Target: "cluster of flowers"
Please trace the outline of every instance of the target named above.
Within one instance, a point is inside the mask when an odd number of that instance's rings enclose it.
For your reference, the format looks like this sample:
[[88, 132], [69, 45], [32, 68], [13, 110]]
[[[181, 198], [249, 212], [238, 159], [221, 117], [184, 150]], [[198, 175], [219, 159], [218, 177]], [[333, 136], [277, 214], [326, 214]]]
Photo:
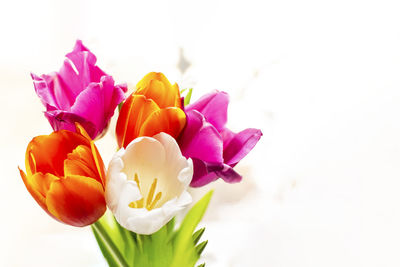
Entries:
[[[185, 106], [177, 84], [172, 85], [162, 73], [149, 73], [138, 83], [134, 92], [125, 99], [127, 85], [117, 85], [111, 76], [107, 74], [96, 65], [96, 57], [78, 40], [72, 52], [68, 54], [59, 72], [39, 76], [32, 74], [35, 91], [46, 108], [45, 115], [54, 130], [51, 134], [34, 137], [27, 147], [25, 160], [26, 173], [20, 169], [20, 174], [27, 189], [40, 206], [54, 219], [73, 226], [85, 226], [96, 222], [105, 212], [107, 207], [111, 210], [117, 221], [125, 228], [139, 234], [151, 234], [157, 231], [179, 212], [193, 201], [187, 190], [188, 186], [199, 187], [221, 178], [228, 183], [238, 182], [243, 178], [233, 168], [257, 143], [263, 133], [257, 129], [248, 129], [235, 133], [226, 128], [227, 117], [228, 95], [224, 92], [214, 91], [200, 98], [197, 102]], [[120, 108], [115, 131], [119, 149], [106, 168], [93, 140], [103, 137], [118, 104]]]

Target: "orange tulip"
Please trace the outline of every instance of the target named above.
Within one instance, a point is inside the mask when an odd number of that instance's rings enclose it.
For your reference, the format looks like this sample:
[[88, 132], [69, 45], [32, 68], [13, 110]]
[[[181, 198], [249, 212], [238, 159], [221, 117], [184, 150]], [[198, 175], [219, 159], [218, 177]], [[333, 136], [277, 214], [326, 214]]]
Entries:
[[104, 164], [96, 147], [93, 142], [81, 126], [77, 124], [77, 132], [73, 132], [66, 130], [56, 131], [49, 135], [36, 136], [27, 146], [25, 163], [26, 167], [26, 174], [20, 169], [20, 173], [24, 183], [30, 193], [40, 206], [51, 216], [57, 220], [70, 225], [77, 226], [84, 226], [92, 224], [100, 218], [106, 210], [106, 206], [104, 194], [105, 186], [105, 169]]
[[178, 84], [172, 85], [162, 73], [151, 72], [144, 77], [137, 85], [137, 90], [127, 98], [120, 111], [116, 127], [116, 136], [119, 147], [125, 147], [134, 139], [141, 136], [152, 136], [161, 132], [165, 132], [175, 138], [177, 138], [183, 129], [186, 123], [186, 116], [182, 109], [181, 99]]

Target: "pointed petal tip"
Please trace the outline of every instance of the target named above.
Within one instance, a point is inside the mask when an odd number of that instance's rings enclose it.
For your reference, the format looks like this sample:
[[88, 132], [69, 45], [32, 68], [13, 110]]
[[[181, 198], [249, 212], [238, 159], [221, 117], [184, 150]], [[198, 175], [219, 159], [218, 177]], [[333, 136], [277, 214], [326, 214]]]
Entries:
[[86, 48], [83, 44], [82, 40], [78, 39], [77, 39], [74, 46], [73, 51], [73, 52], [77, 52], [88, 51], [90, 50]]
[[80, 134], [86, 138], [90, 141], [92, 141], [92, 139], [84, 128], [79, 122], [75, 122], [76, 132]]
[[34, 73], [32, 72], [30, 72], [30, 73], [32, 80], [37, 81], [38, 80], [42, 80], [42, 78]]

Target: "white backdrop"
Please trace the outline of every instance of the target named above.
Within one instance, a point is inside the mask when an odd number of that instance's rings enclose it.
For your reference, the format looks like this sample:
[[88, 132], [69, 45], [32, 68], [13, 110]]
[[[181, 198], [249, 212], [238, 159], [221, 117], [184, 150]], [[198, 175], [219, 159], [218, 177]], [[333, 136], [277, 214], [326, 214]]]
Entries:
[[[0, 1], [0, 114], [2, 129], [0, 133], [0, 207], [0, 266], [106, 266], [88, 227], [78, 229], [55, 222], [42, 211], [25, 189], [16, 167], [24, 165], [24, 155], [27, 144], [35, 135], [48, 134], [51, 130], [42, 113], [44, 108], [35, 94], [29, 73], [47, 73], [60, 67], [65, 53], [70, 52], [76, 39], [80, 37], [98, 58], [98, 65], [120, 82], [134, 84], [149, 71], [162, 71], [172, 82], [177, 80], [181, 88], [194, 86], [193, 100], [213, 89], [225, 90], [230, 93], [229, 125], [235, 130], [251, 127], [262, 128], [264, 136], [254, 150], [235, 168], [244, 175], [243, 183], [232, 185], [217, 182], [194, 192], [197, 198], [211, 188], [215, 188], [214, 197], [202, 225], [207, 227], [204, 237], [210, 240], [203, 257], [209, 267], [262, 267], [399, 266], [400, 143], [400, 5], [398, 1], [337, 0], [333, 1], [291, 1], [287, 0], [245, 1], [219, 0], [187, 1], [182, 0], [156, 1], [82, 1], [24, 0], [26, 1]], [[105, 162], [111, 158], [115, 145], [111, 130], [108, 135], [97, 143]], [[183, 76], [177, 66], [181, 49], [190, 66]]]

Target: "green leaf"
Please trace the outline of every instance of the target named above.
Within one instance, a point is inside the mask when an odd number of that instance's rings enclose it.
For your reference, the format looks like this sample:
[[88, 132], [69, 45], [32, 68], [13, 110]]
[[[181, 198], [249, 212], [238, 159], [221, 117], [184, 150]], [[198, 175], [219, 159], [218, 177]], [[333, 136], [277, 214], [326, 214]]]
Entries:
[[203, 216], [212, 195], [212, 191], [205, 195], [202, 199], [193, 206], [187, 214], [179, 227], [175, 230], [175, 219], [171, 220], [158, 231], [151, 235], [142, 235], [129, 231], [120, 225], [108, 211], [102, 218], [92, 225], [93, 232], [104, 256], [110, 266], [137, 267], [145, 266], [148, 267], [194, 267], [206, 245], [207, 241], [202, 242], [196, 246], [206, 229], [202, 228], [195, 232], [197, 226]]
[[166, 226], [167, 230], [167, 231], [170, 235], [173, 231], [175, 226], [175, 218], [172, 218], [167, 224]]
[[107, 247], [102, 240], [98, 232], [97, 231], [94, 227], [92, 227], [92, 231], [93, 231], [95, 237], [101, 251], [108, 264], [110, 267], [117, 266], [118, 266], [118, 264], [116, 260], [112, 257]]
[[117, 232], [116, 230], [114, 233], [114, 239], [122, 239], [122, 244], [119, 245], [122, 246], [122, 251], [125, 258], [128, 263], [133, 263], [134, 261], [134, 257], [135, 253], [133, 253], [134, 249], [135, 249], [135, 245], [134, 241], [131, 236], [130, 231], [129, 231], [121, 226], [112, 215], [113, 219], [113, 222], [116, 227]]
[[191, 209], [187, 214], [184, 219], [178, 231], [178, 236], [187, 236], [187, 233], [190, 233], [190, 238], [196, 227], [202, 218], [206, 210], [210, 200], [213, 193], [213, 191], [210, 191], [199, 200]]
[[114, 243], [108, 233], [105, 229], [101, 223], [101, 222], [98, 221], [93, 224], [92, 223], [92, 228], [95, 235], [96, 239], [103, 254], [110, 266], [117, 266], [128, 267], [130, 266], [126, 263], [125, 259], [118, 248]]
[[184, 98], [184, 105], [186, 106], [190, 104], [190, 102], [192, 94], [193, 88], [189, 88], [191, 89], [188, 89], [188, 92]]
[[119, 225], [110, 211], [107, 211], [102, 218], [99, 219], [96, 223], [101, 225], [112, 241], [128, 263], [133, 262], [134, 253], [131, 252], [134, 248], [134, 243], [130, 233], [131, 232]]
[[208, 242], [208, 240], [207, 240], [205, 241], [204, 241], [195, 247], [196, 249], [197, 254], [200, 256], [206, 246]]
[[123, 100], [122, 102], [118, 104], [118, 112], [120, 112], [124, 102]]
[[205, 263], [201, 264], [196, 267], [205, 267]]
[[205, 230], [205, 228], [202, 228], [200, 229], [194, 233], [192, 237], [193, 237], [194, 244], [196, 245], [200, 239]]
[[170, 234], [168, 232], [168, 226], [164, 226], [158, 231], [150, 236], [152, 245], [152, 258], [156, 259], [156, 263], [158, 263], [154, 266], [168, 266], [168, 264], [171, 260], [173, 256], [173, 250], [172, 246], [167, 244], [168, 243], [168, 239]]
[[206, 210], [212, 195], [213, 191], [210, 191], [199, 201], [195, 204], [187, 214], [184, 219], [176, 235], [174, 242], [174, 257], [172, 262], [171, 267], [190, 266], [194, 266], [198, 259], [199, 259], [199, 255], [196, 250], [193, 240], [193, 234], [192, 234], [203, 216]]

